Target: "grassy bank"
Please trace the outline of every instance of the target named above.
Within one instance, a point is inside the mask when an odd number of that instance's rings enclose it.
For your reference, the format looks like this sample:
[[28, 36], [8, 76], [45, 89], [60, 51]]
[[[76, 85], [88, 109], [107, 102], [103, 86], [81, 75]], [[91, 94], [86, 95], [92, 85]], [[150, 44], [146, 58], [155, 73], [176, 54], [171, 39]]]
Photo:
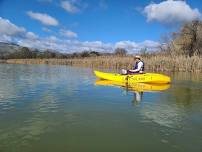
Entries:
[[[100, 68], [116, 69], [120, 69], [124, 68], [125, 69], [131, 69], [134, 63], [133, 57], [129, 56], [122, 57], [114, 56], [100, 56], [98, 57], [91, 57], [79, 59], [10, 59], [6, 61], [7, 63], [16, 64], [45, 64], [60, 65], [79, 66], [83, 67]], [[163, 56], [157, 55], [159, 56], [154, 56], [144, 57], [143, 60], [145, 61], [145, 65], [146, 71], [175, 71], [180, 72], [178, 71], [189, 72], [202, 72], [202, 58], [197, 56], [190, 57], [180, 56], [175, 57], [177, 56], [172, 57], [168, 56]]]

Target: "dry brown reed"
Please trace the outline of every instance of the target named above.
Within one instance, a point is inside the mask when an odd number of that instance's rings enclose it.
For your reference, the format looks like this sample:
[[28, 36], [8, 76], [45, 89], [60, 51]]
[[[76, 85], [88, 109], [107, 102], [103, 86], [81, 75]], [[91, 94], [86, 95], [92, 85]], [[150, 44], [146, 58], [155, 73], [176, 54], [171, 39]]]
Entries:
[[[7, 63], [14, 64], [45, 64], [60, 65], [77, 66], [86, 67], [97, 68], [118, 69], [131, 69], [134, 63], [133, 57], [131, 56], [126, 56], [122, 57], [118, 56], [101, 56], [97, 57], [90, 57], [79, 59], [10, 59], [6, 61]], [[145, 63], [145, 67], [146, 71], [158, 71], [181, 72], [179, 71], [188, 72], [202, 72], [202, 58], [197, 56], [190, 57], [180, 56], [176, 56], [172, 57], [163, 55], [157, 55], [155, 56], [151, 56], [143, 57], [143, 59]]]

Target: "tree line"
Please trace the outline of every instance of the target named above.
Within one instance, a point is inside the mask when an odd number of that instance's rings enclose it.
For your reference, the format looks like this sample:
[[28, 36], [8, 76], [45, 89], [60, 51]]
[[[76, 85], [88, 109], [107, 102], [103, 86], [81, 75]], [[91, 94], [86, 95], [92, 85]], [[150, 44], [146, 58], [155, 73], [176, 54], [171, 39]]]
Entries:
[[62, 53], [51, 50], [41, 51], [37, 50], [39, 49], [32, 50], [27, 47], [22, 47], [18, 49], [18, 50], [11, 53], [4, 54], [0, 54], [0, 59], [35, 59], [42, 59], [47, 58], [45, 59], [52, 58], [64, 59], [73, 58], [80, 58], [91, 57], [104, 56], [115, 55], [119, 56], [123, 56], [127, 55], [127, 51], [125, 49], [121, 48], [116, 48], [113, 53], [103, 53], [96, 51], [86, 51], [71, 53]]

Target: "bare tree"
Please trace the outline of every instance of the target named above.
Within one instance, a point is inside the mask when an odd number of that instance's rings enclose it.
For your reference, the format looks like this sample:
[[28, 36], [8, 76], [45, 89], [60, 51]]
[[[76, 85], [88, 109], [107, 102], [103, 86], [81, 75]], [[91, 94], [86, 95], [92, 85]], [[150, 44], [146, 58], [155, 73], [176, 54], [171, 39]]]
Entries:
[[114, 52], [115, 55], [122, 56], [126, 56], [127, 54], [127, 50], [123, 48], [116, 48]]
[[174, 46], [177, 51], [176, 53], [180, 54], [184, 54], [190, 57], [194, 55], [195, 54], [201, 54], [202, 46], [202, 22], [197, 20], [196, 20], [189, 23], [185, 24], [182, 28], [179, 34], [173, 41]]

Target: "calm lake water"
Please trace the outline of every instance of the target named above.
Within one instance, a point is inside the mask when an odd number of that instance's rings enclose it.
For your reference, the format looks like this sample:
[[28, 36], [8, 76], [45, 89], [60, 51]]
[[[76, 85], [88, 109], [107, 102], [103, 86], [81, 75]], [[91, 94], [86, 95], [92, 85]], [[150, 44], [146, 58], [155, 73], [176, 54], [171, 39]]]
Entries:
[[134, 151], [139, 152], [153, 151], [166, 152], [202, 152], [202, 74], [193, 75], [186, 73], [176, 74], [172, 74], [173, 83], [162, 91], [154, 91], [145, 90], [145, 92], [129, 91], [121, 87], [116, 87], [108, 85], [95, 85], [97, 79], [93, 74], [92, 69], [85, 69], [65, 66], [35, 65], [24, 65], [0, 64], [0, 152], [7, 152], [105, 152], [130, 152]]

